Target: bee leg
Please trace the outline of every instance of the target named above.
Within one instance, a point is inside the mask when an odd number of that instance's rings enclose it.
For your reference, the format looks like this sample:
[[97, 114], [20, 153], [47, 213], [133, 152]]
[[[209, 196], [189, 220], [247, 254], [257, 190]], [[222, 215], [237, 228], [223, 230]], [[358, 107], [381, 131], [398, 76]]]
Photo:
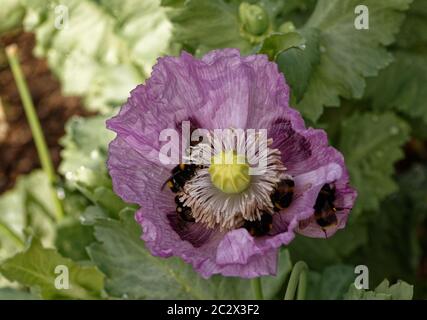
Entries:
[[328, 239], [327, 232], [325, 228], [321, 228], [325, 235], [325, 239]]

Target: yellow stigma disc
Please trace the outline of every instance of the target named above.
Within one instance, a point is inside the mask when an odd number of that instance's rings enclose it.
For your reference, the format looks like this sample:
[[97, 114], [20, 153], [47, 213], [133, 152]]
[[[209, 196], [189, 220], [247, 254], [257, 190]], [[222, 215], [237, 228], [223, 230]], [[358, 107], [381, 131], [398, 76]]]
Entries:
[[245, 156], [239, 155], [232, 151], [225, 151], [227, 152], [222, 152], [212, 157], [209, 171], [212, 183], [220, 190], [225, 193], [232, 194], [239, 193], [247, 189], [250, 183], [249, 166], [247, 163]]

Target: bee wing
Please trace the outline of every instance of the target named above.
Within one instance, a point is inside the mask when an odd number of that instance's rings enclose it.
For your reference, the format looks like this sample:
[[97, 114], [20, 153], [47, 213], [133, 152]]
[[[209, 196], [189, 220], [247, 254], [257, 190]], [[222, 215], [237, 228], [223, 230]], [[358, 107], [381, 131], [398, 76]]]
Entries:
[[172, 177], [172, 176], [166, 180], [162, 185], [160, 189], [162, 191], [163, 191], [165, 187], [170, 181]]
[[299, 227], [302, 231], [303, 230], [309, 226], [312, 222], [315, 222], [315, 219], [313, 214], [312, 216], [306, 219], [299, 221]]

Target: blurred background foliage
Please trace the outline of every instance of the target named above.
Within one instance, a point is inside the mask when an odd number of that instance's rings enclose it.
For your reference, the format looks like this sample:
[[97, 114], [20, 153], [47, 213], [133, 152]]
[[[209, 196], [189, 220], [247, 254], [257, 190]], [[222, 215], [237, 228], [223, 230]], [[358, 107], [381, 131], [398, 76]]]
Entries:
[[[127, 98], [129, 91], [148, 77], [157, 58], [164, 55], [177, 55], [182, 49], [199, 57], [213, 48], [238, 47], [243, 54], [264, 53], [276, 61], [292, 89], [291, 104], [302, 113], [308, 125], [324, 128], [329, 134], [330, 142], [344, 154], [353, 184], [360, 194], [346, 228], [329, 239], [311, 239], [298, 236], [290, 246], [281, 250], [278, 276], [262, 278], [265, 296], [269, 298], [282, 298], [284, 293], [283, 283], [289, 276], [293, 263], [303, 259], [309, 266], [309, 299], [396, 299], [427, 298], [427, 32], [427, 2], [423, 0], [364, 0], [369, 10], [369, 30], [357, 30], [354, 26], [356, 0], [142, 0], [4, 0], [0, 14], [0, 39], [3, 46], [14, 42], [24, 33], [34, 33], [35, 41], [32, 53], [59, 82], [60, 101], [79, 96], [79, 110], [71, 113], [79, 116], [61, 118], [58, 125], [65, 127], [64, 136], [54, 143], [63, 150], [57, 162], [60, 179], [55, 187], [67, 217], [57, 222], [48, 193], [49, 181], [40, 169], [20, 176], [12, 188], [0, 195], [0, 298], [10, 299], [67, 298], [75, 299], [118, 298], [155, 298], [228, 299], [251, 298], [248, 280], [215, 276], [205, 281], [179, 259], [161, 259], [151, 256], [140, 239], [140, 229], [133, 220], [134, 206], [124, 203], [115, 195], [105, 166], [108, 144], [114, 135], [105, 128], [105, 122]], [[5, 86], [12, 81], [2, 47], [0, 61], [0, 87], [1, 108], [5, 109], [4, 125], [8, 124], [9, 116], [20, 104], [7, 93], [15, 89]], [[69, 265], [73, 291], [55, 290], [52, 278], [56, 264]], [[369, 266], [370, 290], [358, 290], [353, 286], [355, 265]], [[31, 59], [24, 67], [30, 86], [36, 69]], [[61, 4], [66, 6], [68, 20], [59, 20]], [[47, 99], [40, 99], [35, 105], [40, 113]], [[0, 143], [9, 146], [7, 133]], [[50, 124], [43, 127], [48, 136]], [[12, 170], [7, 165], [2, 170]]]

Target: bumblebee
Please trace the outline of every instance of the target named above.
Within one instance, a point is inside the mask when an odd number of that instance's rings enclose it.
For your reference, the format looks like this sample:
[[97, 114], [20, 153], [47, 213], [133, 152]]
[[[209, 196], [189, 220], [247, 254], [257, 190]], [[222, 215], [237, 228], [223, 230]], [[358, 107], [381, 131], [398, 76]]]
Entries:
[[279, 211], [288, 207], [289, 207], [292, 201], [294, 193], [294, 189], [295, 185], [294, 181], [288, 178], [284, 179], [282, 179], [278, 184], [276, 189], [272, 194], [270, 198], [274, 206], [273, 210], [277, 212]]
[[193, 177], [198, 166], [194, 164], [187, 164], [181, 163], [172, 169], [171, 173], [172, 173], [171, 177], [166, 181], [162, 187], [162, 190], [166, 184], [169, 188], [170, 188], [172, 192], [176, 193], [182, 190], [186, 182]]
[[266, 235], [271, 230], [273, 225], [272, 223], [273, 219], [272, 215], [266, 212], [264, 212], [261, 217], [261, 220], [251, 221], [246, 220], [244, 223], [243, 228], [244, 228], [249, 232], [251, 236], [256, 237], [258, 237]]
[[334, 206], [335, 196], [335, 188], [330, 186], [329, 184], [325, 184], [321, 189], [315, 203], [314, 208], [314, 217], [317, 224], [321, 227], [323, 231], [328, 227], [337, 225], [338, 222], [336, 214], [338, 209]]
[[187, 222], [195, 222], [195, 220], [191, 213], [191, 208], [188, 207], [183, 205], [183, 204], [180, 200], [178, 194], [175, 198], [175, 202], [177, 206], [176, 209], [177, 214], [178, 214], [181, 219]]

